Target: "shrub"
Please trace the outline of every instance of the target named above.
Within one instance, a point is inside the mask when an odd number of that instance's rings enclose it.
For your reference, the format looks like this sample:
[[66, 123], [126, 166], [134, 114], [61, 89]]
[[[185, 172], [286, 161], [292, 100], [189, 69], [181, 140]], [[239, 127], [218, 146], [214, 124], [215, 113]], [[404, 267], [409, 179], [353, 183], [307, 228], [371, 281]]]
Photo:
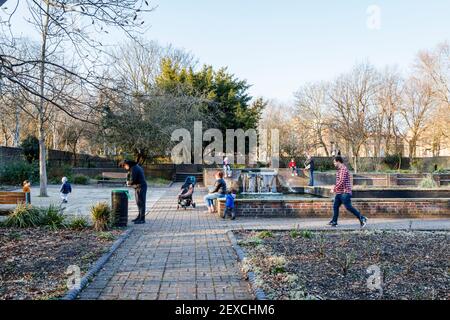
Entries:
[[257, 238], [262, 239], [268, 238], [272, 238], [273, 237], [273, 233], [269, 231], [262, 231], [257, 234]]
[[89, 223], [86, 218], [82, 217], [75, 217], [77, 218], [73, 218], [68, 224], [68, 228], [72, 229], [73, 230], [78, 230], [78, 231], [86, 229], [89, 227]]
[[102, 202], [95, 205], [91, 208], [91, 214], [94, 225], [94, 229], [97, 231], [103, 231], [107, 230], [110, 226], [110, 221], [111, 211], [109, 206], [106, 202]]
[[65, 222], [65, 218], [63, 214], [63, 209], [54, 205], [51, 205], [47, 208], [40, 209], [41, 213], [41, 218], [40, 225], [48, 228], [52, 230], [58, 230], [56, 229], [66, 228], [67, 226]]
[[390, 168], [388, 169], [399, 170], [401, 167], [402, 158], [401, 154], [394, 154], [392, 155], [386, 155], [382, 163], [386, 165]]
[[23, 152], [25, 158], [30, 164], [39, 159], [39, 152], [40, 154], [39, 147], [39, 140], [34, 136], [28, 136], [22, 143], [21, 145]]
[[70, 165], [56, 166], [52, 165], [48, 167], [48, 179], [50, 183], [55, 184], [60, 184], [61, 182], [62, 177], [66, 177], [71, 181], [73, 181], [72, 176], [73, 176], [72, 172], [72, 168]]
[[18, 204], [14, 211], [7, 217], [3, 224], [5, 227], [18, 228], [25, 228], [36, 227], [41, 224], [41, 214], [39, 209], [34, 207], [30, 205], [22, 204]]
[[24, 161], [20, 161], [12, 163], [0, 167], [0, 183], [11, 185], [21, 185], [24, 180], [35, 181], [39, 180], [39, 169], [37, 163], [33, 163], [31, 164]]
[[430, 175], [425, 178], [421, 180], [418, 186], [420, 188], [424, 189], [428, 189], [437, 188], [438, 186], [436, 182], [431, 175]]
[[83, 185], [88, 185], [90, 182], [90, 178], [88, 176], [82, 175], [75, 175], [73, 178], [73, 182], [74, 184]]

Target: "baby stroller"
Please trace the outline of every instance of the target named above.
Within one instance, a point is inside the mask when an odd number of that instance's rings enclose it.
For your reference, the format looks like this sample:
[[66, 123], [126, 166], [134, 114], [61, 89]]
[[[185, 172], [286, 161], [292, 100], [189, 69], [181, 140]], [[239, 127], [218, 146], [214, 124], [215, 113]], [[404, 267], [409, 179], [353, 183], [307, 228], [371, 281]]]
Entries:
[[186, 178], [185, 182], [181, 188], [181, 192], [178, 196], [178, 202], [177, 209], [184, 208], [185, 210], [189, 207], [192, 206], [194, 209], [196, 206], [195, 202], [193, 200], [193, 195], [196, 183], [196, 179], [194, 176], [190, 176]]

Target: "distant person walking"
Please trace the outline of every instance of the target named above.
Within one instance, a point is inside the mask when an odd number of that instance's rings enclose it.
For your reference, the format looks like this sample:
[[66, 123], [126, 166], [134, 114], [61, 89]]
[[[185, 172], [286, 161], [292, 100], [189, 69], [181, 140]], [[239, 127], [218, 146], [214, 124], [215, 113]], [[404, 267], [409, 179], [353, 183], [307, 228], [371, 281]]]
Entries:
[[309, 186], [314, 186], [314, 175], [315, 165], [313, 157], [308, 153], [307, 156], [307, 158], [305, 162], [305, 171], [309, 171], [310, 176], [309, 177]]
[[63, 177], [61, 181], [62, 181], [62, 184], [60, 190], [60, 194], [62, 201], [62, 203], [68, 203], [68, 195], [73, 192], [72, 191], [71, 185], [68, 181], [68, 179], [67, 177]]
[[342, 204], [344, 205], [347, 210], [355, 215], [358, 219], [362, 228], [366, 226], [367, 222], [367, 218], [361, 215], [359, 211], [352, 206], [351, 198], [352, 196], [352, 187], [350, 177], [350, 173], [345, 165], [342, 157], [336, 156], [334, 159], [334, 164], [337, 170], [336, 179], [336, 183], [332, 189], [332, 193], [335, 193], [335, 197], [334, 201], [333, 210], [334, 212], [333, 217], [329, 224], [330, 226], [335, 227], [338, 225], [339, 211]]
[[136, 203], [138, 207], [138, 216], [132, 221], [136, 224], [145, 224], [146, 204], [147, 184], [143, 168], [137, 163], [133, 161], [127, 160], [123, 162], [123, 168], [128, 171], [127, 186], [135, 188], [135, 197]]
[[223, 179], [224, 175], [223, 171], [218, 171], [215, 176], [216, 180], [215, 184], [213, 188], [209, 193], [210, 194], [206, 195], [204, 199], [206, 204], [208, 208], [208, 212], [210, 213], [214, 213], [215, 211], [214, 201], [220, 198], [224, 198], [226, 195], [227, 190], [227, 186], [225, 180]]

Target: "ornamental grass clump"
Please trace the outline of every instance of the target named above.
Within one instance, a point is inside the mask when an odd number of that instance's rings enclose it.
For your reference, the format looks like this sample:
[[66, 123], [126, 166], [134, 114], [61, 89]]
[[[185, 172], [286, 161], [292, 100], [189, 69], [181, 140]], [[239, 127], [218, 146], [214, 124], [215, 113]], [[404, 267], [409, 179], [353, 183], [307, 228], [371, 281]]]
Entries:
[[40, 225], [45, 227], [51, 230], [56, 230], [66, 228], [67, 226], [63, 212], [64, 209], [60, 207], [54, 205], [50, 205], [48, 208], [44, 208], [40, 209]]
[[74, 218], [69, 222], [68, 227], [73, 230], [80, 231], [84, 230], [88, 228], [89, 228], [89, 223], [87, 219], [83, 217], [78, 217]]
[[39, 209], [28, 204], [18, 204], [15, 209], [6, 219], [3, 224], [4, 227], [15, 228], [27, 228], [36, 227], [40, 226], [41, 222], [41, 214]]
[[108, 230], [111, 224], [110, 221], [111, 214], [111, 210], [109, 206], [106, 202], [102, 202], [95, 205], [91, 208], [91, 213], [94, 229], [97, 231], [104, 231]]

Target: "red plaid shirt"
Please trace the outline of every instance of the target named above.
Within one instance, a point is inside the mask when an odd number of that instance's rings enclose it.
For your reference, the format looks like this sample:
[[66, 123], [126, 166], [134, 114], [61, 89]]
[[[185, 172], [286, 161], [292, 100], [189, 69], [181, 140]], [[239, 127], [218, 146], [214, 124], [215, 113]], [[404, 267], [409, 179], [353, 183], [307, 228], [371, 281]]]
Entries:
[[341, 165], [341, 167], [337, 170], [336, 179], [336, 183], [334, 191], [337, 194], [343, 194], [345, 193], [352, 194], [352, 185], [350, 177], [350, 173], [345, 165]]

